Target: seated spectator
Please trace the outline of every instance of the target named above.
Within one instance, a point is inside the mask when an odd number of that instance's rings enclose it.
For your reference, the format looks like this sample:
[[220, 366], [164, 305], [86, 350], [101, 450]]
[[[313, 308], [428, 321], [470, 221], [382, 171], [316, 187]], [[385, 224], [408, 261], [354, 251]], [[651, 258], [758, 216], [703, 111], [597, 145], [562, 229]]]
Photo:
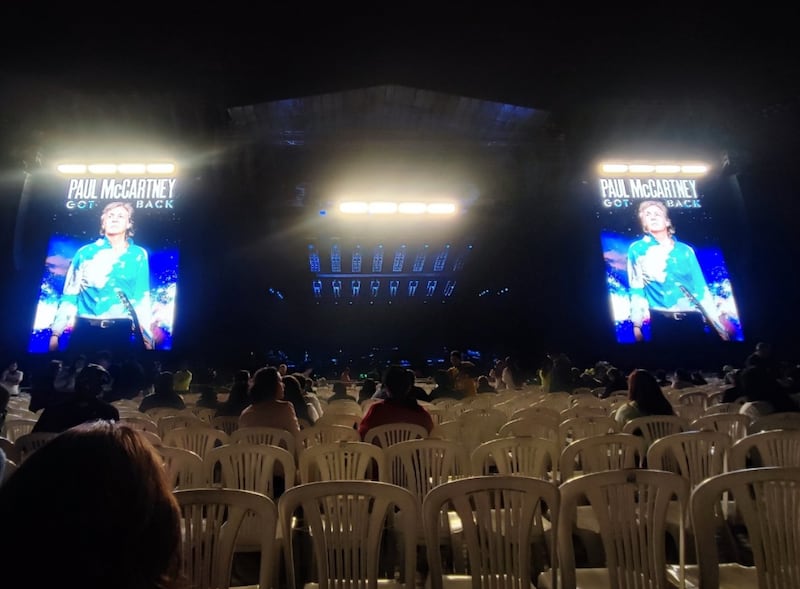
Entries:
[[429, 412], [425, 408], [418, 404], [417, 400], [410, 392], [410, 382], [406, 369], [397, 365], [392, 365], [387, 370], [383, 380], [388, 398], [374, 403], [368, 408], [359, 425], [358, 430], [362, 440], [369, 429], [382, 425], [393, 423], [409, 423], [421, 425], [430, 433], [434, 426], [433, 420]]
[[606, 398], [615, 391], [628, 390], [628, 381], [621, 370], [614, 366], [608, 368], [605, 374], [605, 388], [600, 398]]
[[184, 363], [173, 375], [173, 388], [177, 393], [182, 394], [189, 393], [193, 377], [192, 373]]
[[700, 386], [708, 384], [707, 381], [700, 371], [692, 371], [690, 374], [690, 379], [694, 386]]
[[376, 391], [377, 387], [376, 381], [372, 378], [369, 377], [363, 380], [362, 386], [359, 392], [357, 400], [360, 404], [364, 401], [372, 398]]
[[654, 374], [656, 378], [658, 385], [663, 388], [665, 387], [669, 387], [672, 385], [672, 381], [667, 378], [666, 370], [662, 369], [657, 369]]
[[252, 404], [243, 411], [239, 419], [239, 427], [271, 427], [285, 430], [295, 434], [299, 433], [300, 429], [296, 414], [293, 405], [284, 399], [284, 386], [276, 367], [261, 367], [254, 373], [249, 392], [249, 396]]
[[195, 404], [196, 407], [209, 408], [214, 410], [218, 409], [220, 404], [218, 398], [215, 386], [211, 383], [200, 385], [200, 394]]
[[682, 368], [677, 368], [674, 373], [674, 377], [672, 385], [672, 388], [677, 390], [681, 389], [690, 388], [697, 386], [692, 381], [691, 373], [687, 370]]
[[410, 394], [419, 401], [429, 402], [429, 396], [425, 389], [420, 386], [416, 384], [416, 375], [414, 371], [410, 369], [407, 369], [407, 372], [410, 383]]
[[431, 391], [427, 400], [432, 401], [441, 398], [450, 398], [458, 400], [464, 399], [463, 392], [456, 390], [453, 386], [453, 382], [447, 370], [439, 369], [434, 374], [434, 381], [436, 385]]
[[300, 385], [299, 381], [293, 375], [287, 375], [283, 377], [284, 393], [285, 400], [290, 402], [294, 408], [296, 416], [299, 420], [303, 420], [309, 425], [313, 425], [319, 417], [313, 406], [307, 402]]
[[791, 395], [790, 389], [780, 384], [775, 377], [766, 363], [752, 363], [741, 371], [742, 388], [747, 402], [758, 402], [758, 413], [763, 414], [775, 412], [787, 412], [800, 410], [800, 408]]
[[8, 391], [11, 396], [18, 396], [20, 393], [20, 385], [25, 374], [19, 369], [16, 361], [12, 361], [2, 373], [0, 380], [0, 385]]
[[478, 377], [477, 384], [477, 393], [496, 393], [497, 391], [490, 383], [488, 377], [483, 375]]
[[3, 529], [0, 539], [0, 553], [3, 559], [2, 586], [10, 588], [79, 587], [83, 589], [147, 589], [179, 587], [181, 560], [180, 511], [166, 478], [161, 458], [140, 433], [130, 428], [105, 421], [76, 426], [59, 435], [26, 459], [0, 488], [0, 519]]
[[725, 381], [732, 386], [730, 386], [724, 389], [721, 402], [726, 403], [733, 403], [745, 397], [745, 392], [742, 385], [741, 370], [737, 369], [732, 369], [725, 374]]
[[185, 403], [183, 397], [174, 390], [174, 375], [168, 371], [162, 371], [159, 376], [155, 386], [154, 392], [144, 397], [139, 406], [139, 411], [144, 412], [150, 409], [159, 407], [170, 408], [180, 410], [185, 408]]
[[670, 403], [663, 393], [654, 376], [646, 370], [636, 369], [628, 376], [628, 401], [620, 406], [615, 413], [615, 419], [622, 427], [629, 421], [635, 418], [652, 415], [674, 415], [674, 411]]
[[324, 410], [316, 392], [313, 388], [313, 382], [311, 378], [300, 372], [296, 372], [292, 374], [298, 381], [303, 392], [303, 396], [307, 403], [311, 406], [318, 417], [323, 414]]
[[222, 416], [239, 416], [244, 409], [251, 404], [248, 395], [250, 375], [249, 371], [245, 370], [238, 370], [234, 376], [234, 380], [229, 392], [227, 400], [221, 403], [215, 413], [215, 417]]
[[110, 381], [110, 376], [104, 368], [96, 364], [89, 364], [77, 375], [75, 383], [75, 389], [72, 393], [68, 393], [63, 400], [44, 409], [32, 430], [34, 432], [42, 432], [59, 433], [82, 423], [98, 420], [118, 421], [120, 416], [117, 408], [100, 398], [103, 393], [104, 386]]
[[347, 394], [347, 387], [345, 383], [338, 381], [340, 382], [334, 382], [333, 387], [333, 395], [328, 398], [328, 402], [333, 402], [339, 400], [348, 400], [355, 401], [355, 398]]

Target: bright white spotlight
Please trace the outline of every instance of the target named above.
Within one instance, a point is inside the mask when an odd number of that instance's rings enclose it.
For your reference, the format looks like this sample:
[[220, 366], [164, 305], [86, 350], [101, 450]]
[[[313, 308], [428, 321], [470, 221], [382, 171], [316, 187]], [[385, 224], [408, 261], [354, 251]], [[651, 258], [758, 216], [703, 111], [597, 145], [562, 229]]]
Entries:
[[628, 165], [624, 164], [611, 163], [601, 164], [601, 171], [607, 173], [623, 173], [628, 171]]
[[86, 164], [61, 164], [57, 166], [58, 173], [69, 175], [81, 174], [85, 174], [87, 170]]
[[147, 172], [157, 174], [170, 174], [174, 173], [176, 168], [175, 164], [171, 163], [151, 163], [147, 165]]
[[117, 168], [120, 174], [144, 174], [147, 168], [144, 163], [120, 163]]
[[369, 202], [369, 212], [372, 214], [392, 214], [396, 213], [398, 208], [397, 203], [393, 202], [379, 201]]
[[95, 164], [88, 164], [88, 171], [93, 174], [104, 175], [113, 174], [117, 172], [117, 168], [116, 164], [100, 163]]
[[647, 173], [651, 173], [655, 171], [655, 166], [651, 164], [631, 164], [629, 167], [629, 172], [637, 174]]
[[444, 215], [451, 214], [455, 214], [457, 209], [455, 203], [432, 203], [427, 206], [427, 212], [430, 214]]
[[339, 207], [339, 211], [343, 213], [350, 214], [365, 214], [369, 211], [369, 207], [368, 203], [359, 201], [349, 201], [340, 203]]
[[427, 211], [427, 206], [425, 203], [415, 202], [403, 202], [398, 205], [398, 212], [404, 214], [423, 214]]
[[681, 167], [681, 171], [686, 174], [704, 174], [708, 172], [708, 166], [704, 164], [692, 164], [690, 165], [684, 165]]
[[681, 171], [681, 166], [674, 164], [659, 164], [655, 166], [655, 173], [660, 174], [673, 174], [677, 173]]

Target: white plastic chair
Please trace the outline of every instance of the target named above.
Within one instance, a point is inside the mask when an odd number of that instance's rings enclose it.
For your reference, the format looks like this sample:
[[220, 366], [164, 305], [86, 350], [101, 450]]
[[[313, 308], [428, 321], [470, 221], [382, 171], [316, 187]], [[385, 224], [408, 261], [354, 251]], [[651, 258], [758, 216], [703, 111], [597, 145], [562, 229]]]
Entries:
[[161, 445], [155, 448], [162, 457], [169, 481], [173, 489], [206, 488], [209, 479], [205, 476], [203, 465], [203, 459], [196, 453], [190, 450], [181, 448]]
[[[800, 537], [797, 532], [800, 525], [800, 468], [780, 468], [768, 467], [742, 470], [720, 474], [708, 479], [697, 486], [691, 495], [691, 515], [695, 533], [697, 566], [687, 566], [686, 578], [696, 586], [704, 588], [739, 589], [744, 587], [757, 589], [792, 588], [800, 587]], [[736, 502], [737, 510], [745, 526], [748, 545], [752, 551], [753, 566], [746, 566], [736, 562], [721, 562], [717, 536], [719, 524], [720, 502], [725, 493], [730, 493]]]
[[420, 425], [416, 424], [401, 422], [397, 422], [373, 427], [366, 432], [364, 436], [364, 441], [368, 443], [373, 443], [383, 448], [387, 448], [393, 444], [414, 439], [428, 438], [428, 432], [426, 428]]
[[301, 451], [299, 457], [299, 483], [306, 483], [316, 481], [339, 480], [388, 480], [387, 464], [383, 449], [373, 444], [359, 441], [340, 441], [313, 445]]
[[31, 419], [7, 417], [3, 425], [1, 435], [13, 442], [23, 435], [30, 434], [38, 421], [35, 419]]
[[506, 422], [498, 431], [497, 437], [520, 436], [529, 436], [539, 438], [550, 439], [558, 443], [559, 439], [559, 423], [550, 416], [545, 414], [532, 414], [526, 417], [513, 418]]
[[263, 444], [277, 446], [286, 450], [295, 457], [296, 455], [296, 439], [293, 433], [283, 429], [263, 426], [240, 427], [230, 435], [229, 439], [232, 444], [242, 442], [252, 444]]
[[509, 436], [503, 438], [499, 438], [485, 442], [472, 451], [471, 455], [472, 471], [474, 475], [486, 475], [496, 473], [503, 475], [517, 474], [554, 481], [557, 481], [557, 474], [559, 455], [557, 444], [553, 440], [549, 440], [527, 436]]
[[229, 439], [226, 433], [211, 427], [208, 423], [200, 426], [179, 427], [168, 430], [162, 439], [162, 445], [176, 447], [190, 450], [198, 454], [201, 458], [205, 458], [206, 454], [215, 447], [229, 443]]
[[717, 413], [715, 414], [707, 414], [696, 419], [690, 423], [690, 429], [713, 431], [719, 431], [728, 434], [732, 444], [746, 436], [750, 421], [748, 416], [736, 413]]
[[[425, 497], [423, 503], [423, 521], [430, 569], [429, 580], [431, 589], [482, 587], [501, 589], [517, 589], [530, 587], [536, 571], [550, 579], [551, 586], [556, 587], [556, 562], [555, 551], [549, 551], [540, 541], [543, 535], [542, 516], [547, 513], [557, 525], [560, 495], [555, 483], [536, 478], [518, 475], [471, 476], [434, 487]], [[441, 543], [443, 521], [451, 521], [450, 512], [460, 522], [459, 541], [466, 555], [464, 569], [451, 565], [452, 559], [443, 556]]]
[[641, 435], [645, 440], [648, 447], [652, 442], [661, 437], [671, 434], [683, 432], [689, 429], [689, 420], [675, 415], [651, 415], [632, 419], [623, 425], [621, 429], [622, 433], [629, 433]]
[[342, 441], [361, 441], [358, 431], [350, 427], [339, 425], [320, 425], [316, 423], [312, 427], [303, 429], [296, 436], [297, 448], [300, 455], [306, 449], [318, 444], [331, 443]]
[[[625, 469], [583, 475], [564, 482], [560, 487], [561, 498], [557, 534], [559, 570], [562, 589], [595, 589], [646, 587], [654, 589], [668, 588], [665, 523], [669, 502], [675, 498], [685, 507], [689, 499], [689, 482], [675, 473], [642, 469]], [[605, 566], [598, 568], [576, 568], [572, 531], [576, 523], [576, 508], [585, 501], [590, 505], [599, 524], [599, 530], [602, 540]], [[537, 589], [557, 589], [548, 577], [540, 574]], [[684, 570], [682, 543], [679, 558], [679, 570]]]
[[263, 494], [237, 489], [207, 489], [174, 490], [181, 511], [183, 540], [183, 572], [191, 587], [206, 589], [226, 589], [230, 588], [233, 557], [236, 550], [239, 532], [248, 514], [254, 514], [258, 521], [260, 562], [258, 587], [265, 589], [273, 586], [276, 578], [275, 541], [277, 526], [277, 510], [275, 502]]
[[748, 428], [748, 433], [756, 433], [762, 431], [781, 429], [800, 429], [800, 412], [778, 412], [760, 416], [754, 419]]
[[752, 467], [800, 467], [800, 430], [769, 430], [747, 435], [733, 444], [729, 453], [729, 470], [737, 470]]
[[20, 459], [19, 466], [23, 462], [34, 452], [43, 446], [59, 434], [48, 432], [32, 432], [20, 436], [14, 443], [15, 447], [19, 453]]
[[579, 439], [600, 435], [619, 432], [620, 428], [618, 423], [612, 416], [596, 414], [592, 415], [588, 414], [577, 417], [567, 418], [560, 423], [558, 428], [560, 444], [561, 449], [565, 447], [570, 443]]
[[223, 431], [229, 436], [239, 428], [239, 416], [218, 416], [212, 418], [210, 424], [215, 428]]
[[[278, 501], [280, 520], [286, 538], [285, 553], [288, 588], [317, 586], [321, 589], [340, 587], [379, 587], [389, 589], [413, 589], [415, 585], [416, 555], [416, 523], [419, 517], [417, 502], [409, 491], [396, 485], [378, 481], [359, 481], [348, 480], [314, 482], [298, 485], [286, 491]], [[311, 544], [311, 558], [297, 553], [298, 547], [304, 541]], [[408, 516], [399, 520], [393, 519], [396, 509]], [[304, 526], [293, 525], [301, 513]], [[387, 529], [390, 522], [395, 523], [391, 530]]]

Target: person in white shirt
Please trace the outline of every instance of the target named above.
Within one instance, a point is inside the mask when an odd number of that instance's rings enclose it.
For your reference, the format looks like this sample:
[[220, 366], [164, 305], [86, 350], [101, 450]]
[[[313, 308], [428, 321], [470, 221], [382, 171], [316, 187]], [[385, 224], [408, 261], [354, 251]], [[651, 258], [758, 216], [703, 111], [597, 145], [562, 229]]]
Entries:
[[10, 363], [8, 367], [3, 372], [0, 380], [0, 384], [8, 391], [11, 396], [18, 396], [20, 392], [20, 384], [24, 378], [24, 373], [18, 369], [18, 365], [16, 361]]

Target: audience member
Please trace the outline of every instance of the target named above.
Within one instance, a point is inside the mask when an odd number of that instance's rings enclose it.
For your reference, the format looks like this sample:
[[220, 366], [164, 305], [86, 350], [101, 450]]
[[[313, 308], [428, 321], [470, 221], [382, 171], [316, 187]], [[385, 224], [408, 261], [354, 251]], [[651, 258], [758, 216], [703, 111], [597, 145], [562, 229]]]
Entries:
[[462, 397], [471, 397], [477, 395], [475, 379], [476, 374], [473, 374], [474, 364], [463, 360], [461, 352], [457, 350], [452, 350], [450, 354], [451, 367], [447, 369], [450, 377], [452, 386], [456, 391], [460, 392]]
[[600, 398], [606, 398], [614, 392], [624, 390], [628, 391], [628, 381], [622, 372], [618, 367], [612, 366], [606, 369], [605, 378], [604, 390]]
[[333, 383], [333, 395], [328, 398], [328, 402], [334, 402], [340, 400], [347, 400], [354, 401], [357, 399], [347, 394], [347, 386], [344, 382], [338, 381]]
[[25, 374], [18, 368], [18, 364], [16, 361], [12, 361], [2, 373], [0, 380], [0, 385], [8, 391], [11, 396], [18, 396], [20, 393], [20, 385]]
[[416, 375], [414, 371], [410, 369], [407, 369], [407, 372], [410, 384], [410, 389], [409, 394], [419, 401], [428, 402], [429, 400], [429, 396], [425, 389], [420, 386], [416, 384]]
[[3, 561], [2, 586], [10, 588], [43, 589], [61, 587], [88, 589], [168, 589], [180, 587], [181, 551], [180, 512], [166, 478], [161, 458], [140, 433], [130, 428], [104, 421], [74, 427], [59, 435], [26, 459], [0, 488], [0, 516], [3, 532], [0, 536], [0, 551]]
[[193, 375], [184, 362], [178, 370], [173, 373], [173, 390], [179, 394], [184, 394], [190, 391]]
[[184, 398], [174, 390], [174, 375], [168, 371], [162, 371], [159, 376], [155, 386], [154, 392], [144, 397], [139, 406], [139, 411], [142, 412], [158, 407], [169, 408], [180, 410], [186, 408]]
[[672, 385], [672, 381], [667, 377], [666, 370], [662, 368], [655, 370], [654, 375], [656, 378], [658, 385], [663, 388], [665, 387], [669, 387]]
[[216, 411], [215, 416], [239, 416], [244, 409], [249, 406], [250, 402], [248, 395], [250, 375], [249, 371], [242, 369], [235, 372], [233, 383], [230, 389], [227, 400], [221, 403]]
[[318, 417], [323, 414], [324, 410], [317, 394], [313, 387], [313, 382], [310, 377], [300, 372], [296, 372], [291, 375], [296, 378], [300, 385], [303, 392], [303, 396], [307, 403], [311, 406]]
[[521, 390], [524, 384], [524, 379], [522, 375], [522, 372], [515, 358], [510, 356], [505, 358], [503, 370], [501, 374], [501, 378], [504, 389], [513, 390]]
[[664, 395], [655, 378], [651, 373], [643, 369], [636, 369], [628, 377], [628, 401], [620, 406], [615, 413], [615, 419], [622, 426], [629, 421], [635, 418], [652, 415], [675, 415], [669, 400]]
[[359, 425], [358, 430], [362, 440], [369, 429], [382, 425], [394, 423], [410, 423], [423, 426], [430, 433], [434, 426], [433, 420], [429, 412], [417, 402], [416, 398], [410, 393], [410, 383], [406, 369], [398, 365], [392, 365], [386, 371], [383, 381], [387, 394], [387, 399], [370, 404]]
[[497, 390], [491, 385], [487, 376], [482, 375], [478, 377], [477, 384], [477, 393], [497, 393]]
[[295, 411], [296, 417], [307, 425], [313, 425], [319, 417], [315, 409], [307, 401], [304, 395], [299, 382], [295, 376], [291, 375], [285, 375], [282, 380], [284, 387], [284, 399], [291, 403]]
[[428, 400], [431, 401], [442, 398], [450, 398], [460, 400], [464, 398], [462, 392], [458, 391], [454, 388], [448, 371], [439, 368], [434, 374], [434, 381], [436, 385], [429, 394]]
[[357, 401], [360, 403], [368, 399], [371, 399], [375, 393], [377, 388], [376, 382], [373, 378], [367, 377], [369, 378], [365, 378], [359, 391]]
[[75, 383], [75, 390], [71, 393], [67, 393], [63, 400], [45, 408], [31, 431], [39, 432], [59, 433], [82, 423], [98, 420], [105, 420], [118, 421], [120, 416], [117, 408], [101, 398], [105, 384], [109, 383], [110, 377], [106, 369], [96, 364], [89, 364], [77, 375]]
[[261, 367], [254, 373], [249, 392], [249, 396], [252, 404], [243, 411], [239, 420], [239, 427], [271, 427], [285, 430], [295, 434], [299, 433], [300, 429], [296, 414], [293, 405], [284, 399], [284, 385], [276, 367]]
[[692, 381], [691, 373], [687, 369], [681, 368], [677, 368], [674, 373], [674, 378], [672, 384], [672, 388], [677, 390], [695, 387], [696, 386]]

